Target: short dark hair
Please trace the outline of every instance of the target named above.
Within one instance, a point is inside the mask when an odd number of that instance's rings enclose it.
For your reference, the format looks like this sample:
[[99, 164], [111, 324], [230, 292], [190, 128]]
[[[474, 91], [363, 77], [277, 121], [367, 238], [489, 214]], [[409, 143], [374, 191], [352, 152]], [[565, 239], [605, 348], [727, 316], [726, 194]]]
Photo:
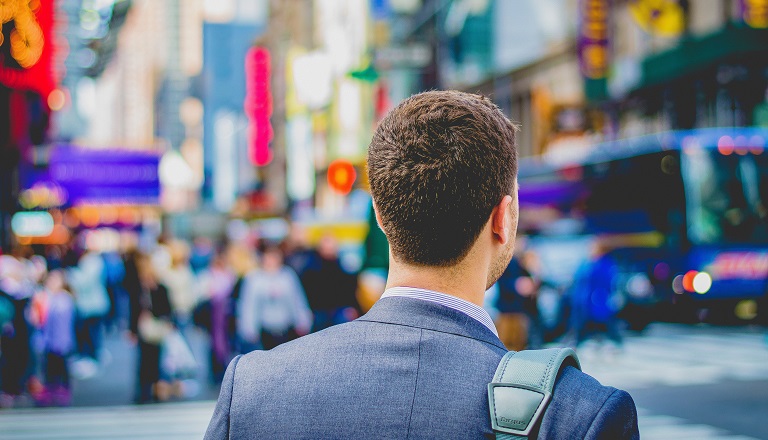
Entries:
[[456, 91], [430, 91], [411, 96], [393, 109], [380, 123], [374, 134], [368, 150], [368, 170], [371, 192], [395, 258], [411, 264], [426, 266], [450, 266], [464, 259], [488, 220], [493, 209], [505, 195], [514, 194], [517, 172], [516, 127], [487, 97]]

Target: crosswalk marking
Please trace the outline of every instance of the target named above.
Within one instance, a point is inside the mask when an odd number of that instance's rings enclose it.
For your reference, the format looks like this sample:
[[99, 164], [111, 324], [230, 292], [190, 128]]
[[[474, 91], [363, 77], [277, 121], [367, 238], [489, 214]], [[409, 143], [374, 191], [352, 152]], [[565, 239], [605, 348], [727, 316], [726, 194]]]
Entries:
[[[677, 331], [675, 326], [657, 325], [641, 336], [627, 338], [623, 349], [618, 353], [610, 345], [600, 346], [594, 343], [588, 343], [578, 350], [583, 369], [600, 380], [604, 384], [631, 390], [645, 387], [717, 383], [727, 379], [748, 380], [768, 380], [768, 348], [762, 334], [736, 329], [718, 334], [704, 334], [687, 331]], [[213, 401], [134, 406], [7, 410], [0, 411], [0, 440], [92, 440], [109, 438], [118, 440], [139, 439], [179, 439], [202, 438], [209, 422], [215, 405]], [[696, 439], [709, 440], [756, 440], [719, 428], [638, 408], [638, 418], [641, 437], [645, 440]]]
[[720, 334], [675, 334], [673, 325], [656, 325], [645, 334], [626, 338], [623, 349], [617, 350], [608, 344], [600, 345], [594, 342], [587, 342], [578, 351], [583, 370], [596, 378], [603, 384], [629, 390], [663, 385], [668, 386], [694, 385], [716, 383], [726, 380], [759, 380], [768, 379], [768, 347], [762, 334], [736, 330]]
[[751, 437], [731, 434], [721, 429], [711, 426], [700, 424], [694, 424], [680, 418], [663, 415], [654, 415], [638, 408], [638, 421], [640, 436], [643, 440], [682, 440], [686, 439], [705, 440], [758, 440]]
[[[215, 402], [175, 403], [156, 405], [96, 408], [43, 409], [37, 410], [13, 410], [0, 413], [0, 437], [4, 440], [45, 440], [138, 439], [181, 439], [202, 438], [213, 411]], [[703, 440], [756, 440], [746, 436], [734, 435], [716, 427], [691, 423], [681, 418], [654, 414], [640, 408], [638, 412], [640, 434], [644, 440], [698, 439]]]
[[213, 413], [215, 402], [207, 401], [135, 406], [17, 410], [0, 412], [0, 438], [4, 440], [42, 440], [149, 439], [183, 439], [202, 438]]

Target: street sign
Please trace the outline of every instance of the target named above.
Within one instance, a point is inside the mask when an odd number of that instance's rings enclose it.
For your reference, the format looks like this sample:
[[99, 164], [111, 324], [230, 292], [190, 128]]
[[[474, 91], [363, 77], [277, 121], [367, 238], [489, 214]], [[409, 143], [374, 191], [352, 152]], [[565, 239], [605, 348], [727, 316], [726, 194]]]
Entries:
[[426, 44], [413, 43], [406, 46], [395, 46], [383, 47], [376, 49], [374, 57], [375, 66], [379, 69], [404, 68], [422, 68], [428, 65], [432, 60], [432, 52], [430, 47]]

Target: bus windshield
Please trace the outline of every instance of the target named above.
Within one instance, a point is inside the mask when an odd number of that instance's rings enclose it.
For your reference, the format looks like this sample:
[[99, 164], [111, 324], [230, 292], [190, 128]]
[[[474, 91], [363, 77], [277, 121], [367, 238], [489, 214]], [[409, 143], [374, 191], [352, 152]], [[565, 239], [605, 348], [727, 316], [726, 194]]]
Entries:
[[563, 230], [571, 234], [656, 234], [669, 245], [675, 245], [683, 231], [683, 187], [678, 170], [679, 158], [672, 152], [659, 152], [570, 168], [561, 168], [534, 176], [523, 176], [520, 181], [521, 228], [542, 231], [556, 229], [555, 235], [563, 235]]
[[695, 149], [684, 150], [682, 167], [686, 196], [688, 236], [692, 243], [712, 245], [752, 245], [768, 243], [768, 154], [758, 154], [763, 152], [742, 151], [723, 154], [717, 150]]

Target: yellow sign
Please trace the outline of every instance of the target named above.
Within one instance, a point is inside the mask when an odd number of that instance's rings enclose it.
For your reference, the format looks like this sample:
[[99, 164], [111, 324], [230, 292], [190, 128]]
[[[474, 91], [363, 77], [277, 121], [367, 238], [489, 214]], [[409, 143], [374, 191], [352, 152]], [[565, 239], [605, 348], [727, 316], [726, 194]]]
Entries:
[[758, 29], [764, 29], [768, 28], [768, 0], [742, 0], [742, 16], [745, 23], [750, 27]]
[[[10, 34], [9, 42], [11, 55], [22, 68], [28, 68], [37, 63], [42, 55], [44, 43], [43, 32], [35, 17], [33, 8], [39, 8], [39, 1], [17, 0], [0, 0], [0, 26], [7, 22], [14, 21], [14, 28]], [[4, 35], [0, 31], [0, 45], [4, 44]]]
[[651, 34], [662, 36], [671, 37], [679, 35], [685, 29], [685, 12], [677, 0], [633, 0], [629, 2], [629, 9], [634, 19], [643, 30]]
[[578, 52], [582, 74], [588, 79], [601, 79], [607, 77], [609, 65], [609, 24], [610, 10], [608, 0], [582, 0], [579, 7], [580, 19], [578, 45]]

